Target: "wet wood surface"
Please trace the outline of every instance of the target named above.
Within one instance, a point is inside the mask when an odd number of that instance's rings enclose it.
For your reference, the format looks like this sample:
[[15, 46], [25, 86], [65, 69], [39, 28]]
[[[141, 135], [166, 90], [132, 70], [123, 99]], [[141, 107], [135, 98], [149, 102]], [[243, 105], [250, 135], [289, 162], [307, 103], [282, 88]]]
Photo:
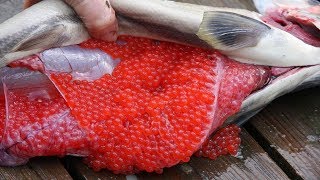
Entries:
[[30, 161], [27, 165], [15, 167], [0, 167], [0, 179], [3, 180], [22, 180], [26, 179], [31, 180], [46, 180], [50, 179], [63, 180], [71, 180], [72, 178], [68, 172], [58, 158], [50, 157], [43, 157], [39, 158], [35, 158], [31, 160]]
[[205, 158], [201, 158], [193, 157], [190, 163], [197, 173], [201, 175], [202, 179], [263, 179], [267, 179], [271, 180], [276, 179], [288, 179], [287, 175], [279, 168], [276, 164], [248, 133], [243, 128], [241, 135], [242, 142], [241, 144], [240, 153], [237, 157], [227, 156], [223, 156], [213, 161], [209, 159]]
[[[0, 167], [0, 179], [87, 179], [91, 180], [96, 179], [290, 179], [320, 179], [320, 88], [314, 88], [284, 96], [273, 102], [265, 109], [251, 119], [244, 127], [242, 133], [241, 155], [237, 157], [225, 156], [221, 157], [214, 161], [204, 158], [192, 157], [190, 162], [185, 164], [181, 164], [174, 167], [165, 169], [162, 175], [144, 173], [133, 176], [116, 175], [108, 171], [95, 172], [82, 163], [81, 158], [67, 157], [63, 159], [53, 158], [36, 158], [31, 160], [27, 165], [16, 167]], [[221, 7], [234, 7], [255, 10], [251, 1], [247, 0], [178, 0], [183, 2], [196, 3]], [[9, 6], [1, 6], [0, 11], [0, 22], [10, 16], [10, 13], [15, 13], [21, 6], [21, 0], [0, 0], [0, 4]], [[10, 8], [13, 4], [16, 8]]]
[[275, 159], [279, 160], [279, 164], [293, 177], [300, 177], [306, 179], [320, 179], [320, 99], [320, 89], [316, 88], [302, 91], [298, 93], [288, 95], [280, 99], [275, 101], [252, 119], [246, 126], [248, 130], [256, 139], [268, 152]]

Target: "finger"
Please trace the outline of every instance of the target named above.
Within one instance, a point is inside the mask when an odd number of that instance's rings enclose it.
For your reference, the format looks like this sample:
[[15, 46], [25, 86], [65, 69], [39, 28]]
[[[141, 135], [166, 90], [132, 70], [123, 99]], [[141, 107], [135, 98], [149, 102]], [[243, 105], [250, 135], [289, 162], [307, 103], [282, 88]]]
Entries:
[[34, 4], [35, 4], [41, 1], [42, 0], [25, 0], [24, 3], [24, 8], [27, 8], [33, 5]]
[[118, 25], [116, 20], [115, 13], [110, 4], [108, 0], [66, 0], [67, 3], [72, 6], [77, 13], [81, 18], [85, 24], [91, 36], [95, 38], [104, 40], [108, 41], [112, 41], [116, 40], [117, 36]]

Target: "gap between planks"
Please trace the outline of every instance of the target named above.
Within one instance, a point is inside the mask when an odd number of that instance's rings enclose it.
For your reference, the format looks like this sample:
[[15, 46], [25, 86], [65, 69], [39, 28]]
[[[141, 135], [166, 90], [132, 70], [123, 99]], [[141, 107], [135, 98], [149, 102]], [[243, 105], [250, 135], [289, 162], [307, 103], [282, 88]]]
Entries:
[[320, 98], [320, 87], [309, 89], [299, 92], [287, 95], [273, 102], [269, 106], [254, 117], [245, 126], [248, 131], [278, 165], [286, 172], [288, 176], [294, 179], [320, 179]]

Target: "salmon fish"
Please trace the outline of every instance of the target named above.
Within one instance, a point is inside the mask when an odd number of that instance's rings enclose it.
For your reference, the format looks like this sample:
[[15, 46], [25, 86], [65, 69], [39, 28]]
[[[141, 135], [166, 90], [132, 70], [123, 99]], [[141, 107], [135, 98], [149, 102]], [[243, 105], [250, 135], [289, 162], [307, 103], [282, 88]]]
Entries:
[[[287, 33], [263, 22], [260, 14], [244, 10], [239, 10], [223, 8], [217, 8], [167, 1], [155, 0], [151, 1], [147, 0], [141, 0], [137, 1], [129, 0], [110, 1], [119, 15], [120, 34], [139, 36], [162, 40], [172, 41], [204, 47], [217, 49], [238, 61], [254, 64], [283, 67], [292, 66], [301, 66], [319, 64], [319, 48], [309, 45]], [[89, 38], [88, 33], [79, 19], [71, 8], [61, 1], [48, 0], [37, 4], [1, 24], [0, 29], [0, 40], [1, 50], [0, 55], [2, 66], [6, 65], [15, 59], [21, 58], [41, 51], [48, 48], [80, 43]], [[11, 25], [16, 23], [19, 27]], [[148, 9], [144, 8], [148, 3]], [[304, 57], [303, 62], [300, 57]]]
[[275, 16], [237, 9], [217, 8], [169, 1], [151, 0], [116, 0], [111, 2], [118, 15], [120, 30], [120, 36], [116, 42], [106, 42], [90, 39], [86, 30], [72, 9], [60, 0], [47, 0], [35, 5], [6, 21], [0, 25], [0, 53], [2, 68], [0, 74], [2, 85], [0, 91], [0, 152], [0, 165], [12, 166], [26, 163], [31, 158], [37, 156], [55, 156], [74, 155], [84, 157], [84, 161], [95, 170], [108, 169], [116, 173], [132, 174], [144, 171], [161, 173], [163, 168], [170, 167], [182, 162], [188, 162], [192, 155], [202, 156], [214, 159], [221, 155], [230, 154], [235, 155], [240, 144], [239, 126], [274, 99], [286, 93], [302, 88], [319, 85], [320, 73], [318, 40], [314, 32], [303, 28], [296, 30], [305, 33], [299, 36], [287, 29], [278, 27], [275, 17], [283, 18], [295, 25], [297, 20], [282, 17], [277, 7]]

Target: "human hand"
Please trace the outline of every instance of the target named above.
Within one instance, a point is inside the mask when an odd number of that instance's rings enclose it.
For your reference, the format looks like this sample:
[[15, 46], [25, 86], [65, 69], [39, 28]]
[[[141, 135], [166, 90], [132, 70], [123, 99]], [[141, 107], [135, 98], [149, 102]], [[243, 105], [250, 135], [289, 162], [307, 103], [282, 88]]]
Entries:
[[[85, 24], [91, 36], [97, 39], [108, 41], [115, 41], [117, 37], [118, 24], [115, 15], [114, 11], [110, 4], [109, 0], [63, 0], [67, 3], [74, 8], [74, 9]], [[25, 0], [24, 7], [26, 8], [42, 0]]]

